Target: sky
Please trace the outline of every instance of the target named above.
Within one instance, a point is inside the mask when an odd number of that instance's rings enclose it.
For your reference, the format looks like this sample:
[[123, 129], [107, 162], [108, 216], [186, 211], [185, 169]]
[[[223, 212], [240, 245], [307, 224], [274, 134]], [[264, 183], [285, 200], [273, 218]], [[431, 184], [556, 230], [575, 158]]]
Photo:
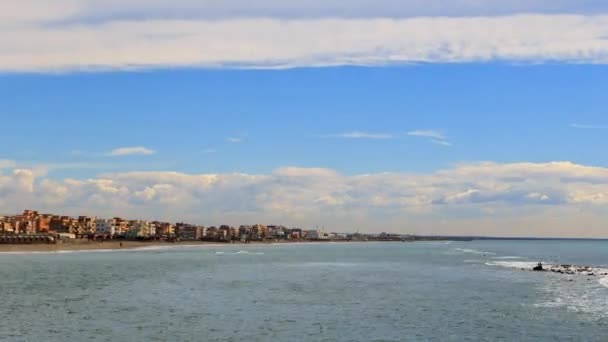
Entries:
[[0, 16], [0, 214], [11, 214], [31, 207], [45, 212], [184, 221], [206, 225], [267, 223], [329, 230], [460, 235], [589, 237], [608, 237], [608, 96], [608, 6], [605, 1], [522, 1], [450, 0], [255, 1], [71, 0], [10, 0]]

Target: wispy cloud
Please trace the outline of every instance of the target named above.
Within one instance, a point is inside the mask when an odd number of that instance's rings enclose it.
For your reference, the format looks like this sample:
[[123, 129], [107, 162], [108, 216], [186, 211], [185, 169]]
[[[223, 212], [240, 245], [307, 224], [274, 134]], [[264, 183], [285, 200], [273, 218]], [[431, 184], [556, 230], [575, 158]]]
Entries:
[[373, 133], [357, 131], [351, 132], [325, 135], [322, 137], [329, 138], [333, 138], [354, 139], [393, 139], [395, 135], [384, 133]]
[[608, 125], [587, 124], [586, 124], [574, 123], [570, 125], [572, 128], [583, 129], [608, 129]]
[[125, 147], [117, 148], [113, 150], [108, 154], [111, 156], [117, 156], [138, 155], [152, 155], [156, 153], [156, 151], [145, 147], [139, 146], [135, 146], [137, 147]]
[[229, 137], [225, 139], [227, 140], [226, 141], [230, 142], [231, 143], [239, 143], [243, 142], [244, 139], [240, 137]]
[[435, 144], [444, 146], [449, 147], [453, 146], [454, 145], [450, 142], [445, 140], [441, 140], [433, 139], [430, 141]]
[[453, 146], [453, 145], [448, 139], [445, 134], [439, 131], [435, 130], [415, 130], [405, 133], [409, 136], [425, 138], [428, 138], [431, 143], [448, 147]]
[[424, 137], [430, 138], [438, 140], [446, 140], [446, 138], [444, 134], [438, 131], [434, 130], [413, 130], [415, 131], [411, 131], [407, 132], [407, 135], [411, 136]]

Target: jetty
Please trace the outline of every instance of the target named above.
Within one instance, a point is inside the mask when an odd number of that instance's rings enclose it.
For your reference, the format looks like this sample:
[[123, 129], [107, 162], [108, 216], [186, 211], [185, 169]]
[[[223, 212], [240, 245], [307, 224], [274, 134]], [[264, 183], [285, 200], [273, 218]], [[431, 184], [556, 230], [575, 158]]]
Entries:
[[568, 264], [550, 265], [544, 265], [540, 263], [531, 269], [532, 271], [539, 272], [548, 272], [569, 275], [596, 276], [608, 276], [608, 269], [604, 268], [599, 268], [590, 266], [572, 265]]

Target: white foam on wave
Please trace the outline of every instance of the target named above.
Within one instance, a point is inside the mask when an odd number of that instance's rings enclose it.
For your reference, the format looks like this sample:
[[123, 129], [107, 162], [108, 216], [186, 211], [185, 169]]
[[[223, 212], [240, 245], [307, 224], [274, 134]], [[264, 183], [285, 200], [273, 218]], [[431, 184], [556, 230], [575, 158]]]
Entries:
[[458, 251], [464, 253], [470, 254], [485, 255], [496, 255], [496, 253], [479, 250], [467, 248], [456, 248], [453, 250]]
[[215, 252], [215, 255], [264, 255], [264, 253], [262, 252], [257, 252], [253, 253], [248, 251], [241, 250], [237, 252], [227, 252], [219, 251]]
[[[491, 266], [495, 266], [508, 268], [525, 269], [530, 269], [537, 265], [537, 263], [535, 262], [517, 261], [496, 261], [492, 262], [487, 262], [486, 265]], [[545, 265], [546, 267], [550, 267], [552, 265]]]
[[519, 259], [523, 259], [523, 257], [517, 256], [496, 256], [498, 257], [494, 257], [491, 259], [504, 260]]
[[563, 308], [569, 311], [587, 314], [593, 319], [608, 317], [608, 310], [605, 309], [608, 305], [608, 296], [606, 296], [606, 286], [608, 286], [608, 279], [602, 277], [598, 282], [603, 286], [598, 286], [596, 282], [590, 281], [594, 278], [571, 276], [565, 278], [560, 277], [548, 279], [546, 284], [541, 289], [547, 294], [544, 300], [534, 305], [535, 307], [548, 308]]
[[5, 255], [45, 255], [83, 253], [109, 253], [118, 252], [123, 253], [152, 252], [195, 249], [220, 248], [229, 247], [229, 244], [197, 244], [187, 245], [177, 244], [175, 245], [158, 245], [130, 247], [121, 248], [93, 249], [58, 250], [38, 251], [12, 251], [0, 252], [0, 256]]
[[291, 266], [302, 267], [317, 267], [321, 268], [326, 267], [352, 267], [360, 265], [361, 264], [356, 263], [344, 262], [303, 262], [305, 263], [296, 264]]
[[[545, 294], [539, 302], [532, 305], [541, 308], [562, 308], [574, 312], [587, 314], [592, 319], [608, 317], [608, 296], [606, 296], [606, 288], [608, 288], [608, 276], [603, 275], [608, 273], [608, 269], [599, 267], [592, 267], [587, 270], [571, 274], [557, 274], [550, 272], [546, 272], [547, 275], [551, 274], [556, 276], [544, 278], [544, 285], [540, 288]], [[489, 266], [530, 270], [537, 264], [536, 262], [516, 261], [495, 261], [485, 263]], [[561, 269], [563, 266], [558, 265], [544, 264], [543, 266], [547, 269], [554, 267]], [[599, 279], [595, 278], [598, 275], [602, 275]]]
[[117, 252], [134, 251], [134, 249], [127, 249], [123, 250], [117, 249], [91, 249], [89, 250], [68, 250], [34, 251], [12, 251], [0, 252], [0, 256], [5, 255], [45, 255], [66, 254], [89, 253], [104, 253]]

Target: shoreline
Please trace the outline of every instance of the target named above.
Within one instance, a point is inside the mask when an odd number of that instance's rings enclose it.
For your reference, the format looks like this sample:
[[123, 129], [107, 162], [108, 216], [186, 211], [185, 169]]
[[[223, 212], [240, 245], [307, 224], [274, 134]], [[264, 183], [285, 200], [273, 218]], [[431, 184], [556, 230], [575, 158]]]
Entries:
[[369, 241], [297, 241], [281, 242], [274, 241], [270, 242], [258, 241], [247, 243], [237, 242], [231, 243], [227, 243], [207, 241], [187, 241], [177, 242], [155, 241], [120, 241], [113, 240], [111, 241], [75, 241], [53, 244], [0, 244], [0, 256], [4, 253], [48, 252], [80, 251], [84, 252], [88, 251], [119, 250], [132, 250], [145, 249], [151, 247], [166, 247], [170, 248], [187, 247], [199, 247], [206, 246], [211, 247], [234, 246], [283, 245], [310, 244], [320, 243], [322, 244], [331, 243], [346, 243], [367, 242]]
[[53, 244], [0, 244], [0, 254], [10, 252], [49, 252], [72, 251], [85, 251], [108, 250], [131, 250], [154, 246], [176, 246], [199, 245], [209, 244], [208, 243], [192, 242], [169, 243], [167, 242], [149, 242], [127, 241], [122, 241], [123, 247], [120, 246], [121, 241], [78, 241], [76, 242], [69, 242]]

